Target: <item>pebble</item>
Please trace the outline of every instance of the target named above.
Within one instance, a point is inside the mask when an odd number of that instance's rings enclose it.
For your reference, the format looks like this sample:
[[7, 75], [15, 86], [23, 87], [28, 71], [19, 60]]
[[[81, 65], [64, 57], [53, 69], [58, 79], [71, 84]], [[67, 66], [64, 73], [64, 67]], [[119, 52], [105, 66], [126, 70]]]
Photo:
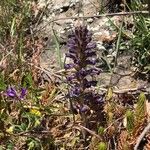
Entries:
[[106, 50], [104, 46], [101, 44], [103, 43], [98, 41], [96, 44], [97, 44], [98, 51], [99, 49], [100, 51], [103, 50], [101, 51]]
[[91, 18], [87, 19], [88, 24], [89, 23], [91, 23], [95, 20]]

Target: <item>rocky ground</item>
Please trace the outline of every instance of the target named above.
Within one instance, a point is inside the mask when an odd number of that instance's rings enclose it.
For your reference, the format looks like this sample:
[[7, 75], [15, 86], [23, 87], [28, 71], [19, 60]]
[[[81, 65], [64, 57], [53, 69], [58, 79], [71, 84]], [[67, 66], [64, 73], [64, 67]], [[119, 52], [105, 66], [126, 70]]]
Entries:
[[[39, 11], [42, 11], [41, 16], [41, 23], [37, 27], [38, 32], [38, 36], [40, 36], [46, 41], [46, 46], [41, 58], [41, 67], [53, 72], [53, 68], [57, 68], [60, 69], [58, 62], [58, 53], [62, 54], [61, 55], [62, 63], [64, 60], [64, 55], [67, 49], [65, 45], [67, 40], [67, 36], [70, 32], [73, 27], [80, 22], [84, 20], [73, 19], [72, 17], [84, 16], [88, 16], [99, 15], [103, 9], [101, 5], [99, 0], [39, 0], [37, 7]], [[132, 24], [132, 17], [113, 16], [115, 17], [89, 18], [85, 19], [84, 22], [88, 27], [93, 34], [93, 38], [97, 45], [97, 53], [100, 60], [102, 58], [111, 66], [117, 54], [117, 47], [116, 45], [118, 37], [118, 32], [115, 27], [120, 28], [123, 21], [123, 19], [125, 24]], [[103, 69], [103, 71], [99, 77], [99, 83], [100, 87], [105, 88], [109, 86], [113, 86], [115, 90], [119, 91], [129, 89], [137, 89], [140, 87], [144, 87], [148, 84], [143, 81], [133, 78], [134, 73], [135, 75], [136, 69], [131, 66], [131, 54], [126, 53], [125, 55], [118, 55], [117, 64], [118, 65], [112, 68], [113, 72], [114, 70], [113, 74], [108, 71], [108, 69]], [[127, 36], [132, 36], [132, 33], [129, 29], [125, 34], [126, 36], [124, 42], [126, 46], [125, 47], [120, 47], [124, 52], [128, 51], [128, 40]], [[107, 64], [104, 68], [108, 68]], [[57, 42], [56, 37], [58, 40]]]

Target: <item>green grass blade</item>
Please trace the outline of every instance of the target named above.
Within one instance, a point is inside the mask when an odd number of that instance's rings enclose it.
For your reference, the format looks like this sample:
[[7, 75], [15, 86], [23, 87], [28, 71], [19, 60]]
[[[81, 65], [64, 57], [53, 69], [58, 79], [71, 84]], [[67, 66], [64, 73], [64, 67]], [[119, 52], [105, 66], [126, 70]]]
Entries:
[[55, 50], [56, 49], [57, 56], [58, 62], [60, 66], [61, 69], [63, 69], [63, 63], [61, 59], [61, 55], [60, 44], [56, 33], [54, 29], [53, 28], [54, 41], [56, 46]]

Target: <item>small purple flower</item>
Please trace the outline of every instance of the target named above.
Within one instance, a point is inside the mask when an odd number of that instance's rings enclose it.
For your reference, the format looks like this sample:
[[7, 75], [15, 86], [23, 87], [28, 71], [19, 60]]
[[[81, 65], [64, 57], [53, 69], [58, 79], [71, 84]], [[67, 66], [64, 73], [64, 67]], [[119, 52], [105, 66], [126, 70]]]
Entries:
[[84, 77], [89, 73], [83, 68], [76, 73], [77, 77], [80, 77], [78, 78], [83, 77]]
[[89, 50], [85, 52], [86, 56], [87, 57], [91, 57], [96, 56], [96, 52], [94, 51]]
[[71, 75], [67, 77], [67, 81], [73, 81], [71, 80], [75, 79], [76, 76], [74, 75], [75, 74]]
[[87, 44], [86, 49], [92, 49], [96, 48], [96, 43], [95, 42], [91, 42]]
[[86, 62], [87, 65], [95, 65], [97, 62], [97, 60], [95, 59], [87, 59]]
[[88, 74], [93, 76], [94, 75], [99, 75], [101, 71], [101, 70], [96, 68], [92, 68], [87, 70]]
[[6, 92], [7, 96], [13, 98], [17, 96], [17, 94], [15, 88], [11, 87], [9, 88], [8, 88]]
[[97, 82], [97, 81], [92, 80], [94, 81], [89, 81], [86, 79], [83, 80], [84, 86], [84, 87], [89, 88], [92, 86], [96, 86]]
[[21, 98], [19, 99], [23, 99], [26, 95], [27, 93], [27, 89], [25, 88], [21, 88], [21, 92], [19, 97]]
[[72, 64], [65, 64], [64, 68], [66, 69], [70, 69], [74, 67], [76, 65]]
[[72, 46], [76, 45], [76, 43], [75, 38], [72, 38], [68, 40], [68, 44], [67, 45], [68, 47], [74, 45]]
[[70, 90], [69, 94], [71, 98], [78, 97], [81, 93], [80, 88], [78, 87], [74, 87]]
[[22, 89], [18, 92], [14, 87], [9, 87], [6, 91], [6, 95], [11, 98], [17, 98], [22, 99], [26, 96], [27, 92], [27, 89], [25, 88], [20, 88]]

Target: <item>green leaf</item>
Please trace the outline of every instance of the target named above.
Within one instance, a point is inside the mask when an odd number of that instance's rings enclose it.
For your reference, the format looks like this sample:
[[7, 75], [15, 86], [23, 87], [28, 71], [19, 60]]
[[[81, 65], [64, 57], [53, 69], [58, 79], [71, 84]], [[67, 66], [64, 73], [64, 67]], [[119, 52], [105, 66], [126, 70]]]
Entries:
[[9, 142], [7, 145], [7, 150], [13, 150], [14, 148], [14, 144]]
[[144, 116], [145, 118], [146, 110], [146, 97], [144, 93], [142, 92], [139, 96], [136, 109], [135, 110], [136, 121], [138, 121], [135, 123], [141, 122], [139, 121], [143, 120]]
[[113, 97], [113, 92], [112, 88], [109, 88], [107, 92], [106, 98], [108, 101], [112, 99], [111, 98]]
[[105, 134], [104, 133], [104, 129], [101, 125], [98, 130], [98, 133], [101, 135]]
[[134, 128], [134, 115], [132, 111], [128, 110], [127, 110], [126, 114], [127, 122], [127, 128], [128, 132], [132, 132]]
[[62, 56], [61, 57], [62, 53], [61, 55], [60, 45], [56, 31], [53, 29], [54, 41], [56, 46], [55, 50], [56, 50], [58, 62], [60, 66], [61, 69], [63, 69], [63, 63], [61, 58]]
[[107, 147], [105, 143], [104, 142], [100, 142], [98, 146], [98, 150], [107, 150]]
[[33, 82], [31, 73], [28, 73], [24, 75], [22, 79], [21, 83], [23, 87], [27, 87], [28, 88], [33, 86]]

